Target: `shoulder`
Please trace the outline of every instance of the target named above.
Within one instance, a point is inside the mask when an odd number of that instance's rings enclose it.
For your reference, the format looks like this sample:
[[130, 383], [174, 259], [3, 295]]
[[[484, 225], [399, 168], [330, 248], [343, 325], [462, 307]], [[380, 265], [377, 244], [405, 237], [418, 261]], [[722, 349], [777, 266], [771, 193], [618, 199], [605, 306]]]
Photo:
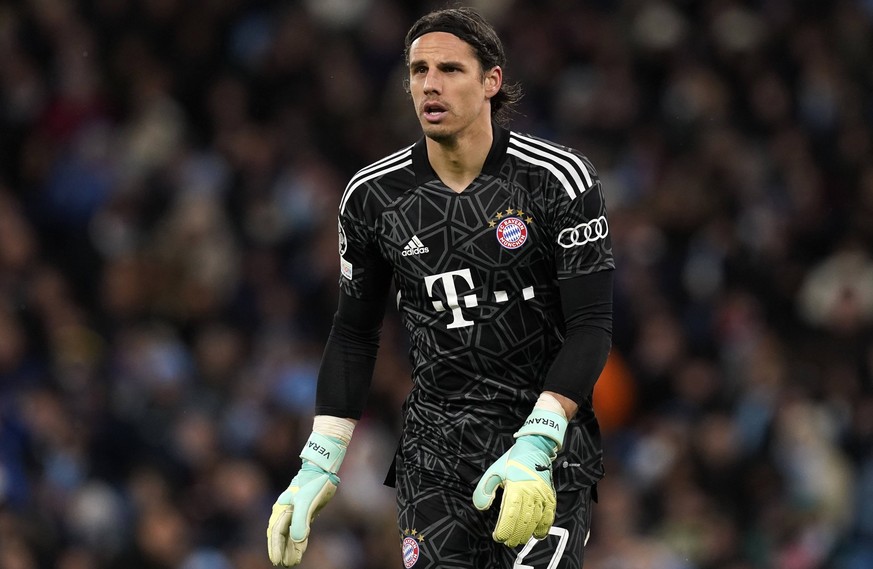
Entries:
[[412, 169], [412, 152], [415, 145], [409, 145], [357, 171], [351, 178], [345, 188], [340, 203], [340, 214], [344, 214], [347, 209], [355, 204], [362, 205], [374, 198], [379, 202], [385, 203], [398, 191], [405, 191], [414, 180]]
[[598, 184], [597, 174], [592, 164], [587, 157], [577, 150], [540, 137], [514, 131], [510, 131], [507, 152], [519, 160], [548, 173], [550, 177], [572, 200]]

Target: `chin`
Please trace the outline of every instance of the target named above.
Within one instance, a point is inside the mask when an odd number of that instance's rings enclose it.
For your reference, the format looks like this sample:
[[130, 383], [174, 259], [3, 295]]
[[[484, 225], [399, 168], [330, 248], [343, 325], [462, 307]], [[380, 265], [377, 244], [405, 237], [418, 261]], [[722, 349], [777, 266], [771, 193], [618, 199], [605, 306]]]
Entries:
[[454, 137], [454, 133], [442, 125], [437, 125], [426, 123], [422, 125], [422, 130], [425, 136], [435, 141], [440, 142], [448, 140]]

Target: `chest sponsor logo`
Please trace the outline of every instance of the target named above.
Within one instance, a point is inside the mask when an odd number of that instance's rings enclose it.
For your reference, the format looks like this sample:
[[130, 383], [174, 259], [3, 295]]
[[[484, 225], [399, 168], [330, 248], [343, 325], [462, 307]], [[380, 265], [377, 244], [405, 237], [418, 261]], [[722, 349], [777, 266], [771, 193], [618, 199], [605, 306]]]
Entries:
[[498, 241], [504, 248], [512, 250], [521, 247], [526, 241], [528, 237], [528, 229], [525, 223], [520, 219], [516, 217], [507, 217], [498, 223], [496, 229], [496, 236]]
[[[479, 305], [479, 299], [472, 292], [474, 288], [473, 273], [469, 268], [426, 276], [424, 282], [426, 292], [436, 312], [451, 312], [452, 320], [446, 327], [450, 329], [474, 326], [474, 321], [465, 317], [464, 309], [476, 309]], [[500, 303], [507, 302], [517, 294], [504, 290], [496, 290], [492, 292], [493, 302]], [[528, 301], [536, 297], [534, 286], [525, 286], [518, 295], [524, 301]], [[464, 294], [465, 288], [468, 293]]]
[[597, 218], [562, 230], [558, 236], [557, 243], [562, 247], [568, 249], [573, 247], [580, 246], [605, 238], [608, 234], [609, 228], [605, 216], [601, 216]]
[[[475, 308], [478, 304], [478, 300], [474, 294], [459, 296], [459, 292], [456, 286], [456, 279], [465, 284], [469, 289], [473, 289], [473, 281], [470, 269], [464, 269], [425, 277], [425, 285], [428, 295], [433, 299], [432, 303], [434, 308], [437, 312], [451, 311], [453, 318], [452, 322], [447, 326], [449, 329], [472, 326], [474, 321], [466, 319], [461, 309], [461, 302], [468, 308]], [[442, 286], [445, 302], [436, 298], [435, 284], [439, 282]]]
[[410, 240], [405, 246], [401, 253], [403, 257], [419, 255], [429, 252], [429, 248], [425, 246], [418, 237], [414, 235]]

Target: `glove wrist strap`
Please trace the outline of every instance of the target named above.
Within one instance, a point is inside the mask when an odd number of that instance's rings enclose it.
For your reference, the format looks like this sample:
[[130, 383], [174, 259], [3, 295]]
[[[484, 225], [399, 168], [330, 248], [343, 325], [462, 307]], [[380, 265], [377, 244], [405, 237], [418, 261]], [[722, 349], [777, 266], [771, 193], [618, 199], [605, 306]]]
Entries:
[[556, 451], [560, 450], [563, 445], [564, 437], [568, 422], [564, 416], [555, 412], [535, 407], [520, 429], [515, 433], [514, 437], [517, 438], [528, 435], [538, 435], [543, 436], [553, 441], [557, 446]]
[[310, 462], [322, 469], [331, 473], [336, 474], [342, 462], [346, 452], [346, 445], [339, 439], [312, 432], [309, 437], [300, 454], [300, 458]]

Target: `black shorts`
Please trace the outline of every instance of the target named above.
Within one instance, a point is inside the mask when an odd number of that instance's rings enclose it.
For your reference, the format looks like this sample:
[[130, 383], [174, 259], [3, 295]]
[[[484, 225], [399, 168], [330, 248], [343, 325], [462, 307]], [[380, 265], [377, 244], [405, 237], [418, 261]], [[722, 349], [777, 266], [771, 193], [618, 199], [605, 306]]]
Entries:
[[497, 521], [501, 496], [499, 492], [489, 510], [480, 513], [472, 503], [473, 486], [465, 487], [451, 484], [416, 468], [403, 468], [398, 470], [397, 487], [398, 519], [404, 567], [408, 569], [581, 569], [583, 561], [584, 546], [589, 532], [593, 487], [589, 486], [558, 492], [556, 518], [548, 536], [542, 540], [532, 539], [526, 544], [511, 548], [494, 541], [491, 534]]

